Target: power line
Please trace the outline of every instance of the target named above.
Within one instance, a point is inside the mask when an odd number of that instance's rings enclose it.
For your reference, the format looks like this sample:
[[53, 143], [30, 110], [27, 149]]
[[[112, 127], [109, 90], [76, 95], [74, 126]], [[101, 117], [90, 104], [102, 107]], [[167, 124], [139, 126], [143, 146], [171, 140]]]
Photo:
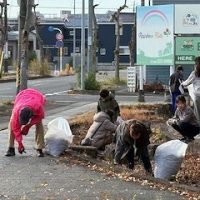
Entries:
[[[42, 6], [38, 6], [39, 9], [73, 9], [73, 7], [56, 7]], [[99, 8], [98, 7], [94, 9], [101, 10], [115, 10], [119, 8], [117, 7], [111, 7], [113, 8], [109, 7]], [[11, 5], [8, 7], [15, 7], [19, 8], [19, 6], [15, 5]], [[76, 9], [81, 10], [79, 9], [83, 9], [80, 7], [76, 7]], [[128, 8], [130, 7], [126, 8], [126, 9], [130, 9], [131, 11], [132, 8]], [[131, 5], [129, 6], [131, 7]], [[87, 10], [87, 7], [86, 8]]]

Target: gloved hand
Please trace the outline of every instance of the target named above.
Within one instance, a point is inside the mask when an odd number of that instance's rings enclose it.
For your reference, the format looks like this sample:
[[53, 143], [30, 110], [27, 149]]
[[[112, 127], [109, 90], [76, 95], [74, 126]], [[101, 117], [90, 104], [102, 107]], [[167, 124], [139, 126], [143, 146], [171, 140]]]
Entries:
[[177, 120], [172, 118], [170, 118], [169, 120], [168, 118], [167, 124], [170, 125], [177, 124]]
[[27, 135], [29, 133], [22, 130], [21, 133], [23, 135]]
[[18, 146], [18, 151], [20, 154], [25, 153], [26, 153], [25, 149], [22, 143], [19, 143]]
[[118, 165], [119, 164], [114, 158], [113, 163], [114, 165]]

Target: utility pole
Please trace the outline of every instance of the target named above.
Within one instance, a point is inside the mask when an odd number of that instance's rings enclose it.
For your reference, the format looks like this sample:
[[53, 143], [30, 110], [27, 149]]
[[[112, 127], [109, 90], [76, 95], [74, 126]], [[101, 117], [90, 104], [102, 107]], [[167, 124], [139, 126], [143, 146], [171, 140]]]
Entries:
[[45, 75], [44, 68], [42, 64], [42, 63], [44, 60], [44, 54], [43, 45], [43, 41], [39, 34], [38, 26], [39, 24], [39, 18], [36, 13], [36, 7], [40, 4], [34, 4], [33, 6], [34, 16], [35, 18], [34, 23], [34, 27], [36, 34], [36, 36], [40, 52], [39, 63], [41, 68], [40, 73], [40, 75]]
[[[145, 66], [140, 66], [139, 68], [139, 72], [140, 76], [139, 77], [140, 79], [139, 84], [138, 99], [139, 102], [144, 102], [145, 100], [144, 92], [143, 83], [144, 85], [143, 80], [143, 76], [144, 72], [143, 71]], [[145, 5], [145, 1], [143, 0], [141, 0], [141, 6], [144, 6]]]
[[4, 32], [5, 30], [4, 35], [4, 41], [5, 39], [4, 44], [4, 54], [5, 52], [4, 57], [4, 73], [7, 73], [8, 71], [8, 31], [7, 16], [7, 7], [8, 3], [7, 5], [7, 0], [4, 0]]
[[87, 56], [88, 60], [87, 62], [88, 66], [88, 72], [94, 74], [95, 74], [93, 63], [93, 27], [92, 29], [93, 25], [92, 21], [93, 15], [93, 0], [88, 0], [88, 58]]
[[85, 0], [82, 0], [82, 8], [81, 23], [81, 90], [84, 90], [85, 88], [84, 82], [85, 80], [84, 74], [85, 72]]
[[74, 1], [74, 11], [73, 26], [73, 67], [75, 70], [76, 64], [76, 23], [75, 25], [76, 20], [76, 16], [74, 15], [76, 15], [75, 10], [75, 0]]
[[3, 50], [4, 44], [4, 24], [3, 19], [4, 3], [2, 2], [0, 2], [0, 78], [2, 77], [2, 73], [3, 59], [4, 54]]

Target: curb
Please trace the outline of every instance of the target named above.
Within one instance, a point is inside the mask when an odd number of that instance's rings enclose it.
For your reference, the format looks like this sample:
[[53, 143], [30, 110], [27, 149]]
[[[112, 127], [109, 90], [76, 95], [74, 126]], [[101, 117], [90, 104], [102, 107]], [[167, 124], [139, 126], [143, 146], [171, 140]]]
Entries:
[[[46, 76], [38, 76], [28, 77], [28, 80], [32, 80], [46, 78], [52, 78], [56, 76], [48, 75], [44, 75]], [[12, 78], [10, 79], [0, 79], [0, 83], [13, 82], [17, 81], [16, 80], [16, 78]], [[61, 75], [64, 76], [72, 76], [75, 74], [70, 74], [72, 75]]]
[[[143, 176], [139, 175], [138, 175], [133, 172], [134, 173], [132, 173], [133, 177], [137, 178], [141, 180], [148, 180], [153, 182], [156, 183], [164, 185], [167, 187], [176, 187], [174, 188], [186, 191], [185, 190], [197, 193], [200, 193], [200, 188], [195, 187], [193, 186], [189, 186], [184, 184], [180, 184], [173, 182], [152, 177], [148, 175], [145, 176], [145, 179]], [[104, 168], [108, 168], [112, 166], [110, 165], [105, 162], [103, 162], [100, 160], [95, 159], [84, 155], [85, 154], [80, 154], [73, 152], [68, 152], [70, 155], [77, 159], [86, 163], [89, 163], [94, 164], [97, 166]], [[124, 167], [120, 166], [115, 166], [113, 167], [114, 171], [117, 171], [117, 173], [123, 172], [125, 170], [128, 172], [131, 172], [133, 171], [127, 168], [126, 169]], [[60, 160], [61, 162], [65, 162], [65, 160], [61, 160], [62, 158]]]
[[[33, 80], [43, 78], [51, 78], [54, 76], [35, 76], [33, 77], [28, 77], [28, 80]], [[16, 80], [16, 78], [12, 78], [10, 79], [0, 79], [0, 83], [13, 82], [17, 81]]]

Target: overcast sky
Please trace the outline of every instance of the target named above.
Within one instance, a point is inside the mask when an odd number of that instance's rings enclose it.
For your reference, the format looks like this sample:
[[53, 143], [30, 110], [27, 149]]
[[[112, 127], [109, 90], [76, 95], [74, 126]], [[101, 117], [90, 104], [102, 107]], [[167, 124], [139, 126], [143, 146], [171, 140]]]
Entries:
[[[71, 10], [73, 13], [73, 10], [74, 0], [35, 0], [35, 3], [40, 5], [37, 7], [37, 11], [39, 11], [43, 14], [57, 14], [59, 17], [60, 11], [61, 10]], [[99, 5], [96, 9], [96, 13], [106, 13], [107, 10], [115, 10], [120, 6], [124, 4], [124, 0], [94, 0], [94, 4], [99, 4]], [[8, 17], [17, 17], [19, 8], [18, 7], [17, 0], [8, 0], [9, 5], [8, 10]], [[131, 12], [133, 9], [134, 4], [134, 0], [127, 0], [127, 4], [128, 8], [123, 11], [127, 12]], [[81, 10], [82, 0], [75, 0], [76, 4], [76, 13], [81, 13]], [[140, 5], [140, 0], [135, 0], [135, 5]], [[87, 8], [88, 0], [85, 0], [86, 14], [87, 12]]]

